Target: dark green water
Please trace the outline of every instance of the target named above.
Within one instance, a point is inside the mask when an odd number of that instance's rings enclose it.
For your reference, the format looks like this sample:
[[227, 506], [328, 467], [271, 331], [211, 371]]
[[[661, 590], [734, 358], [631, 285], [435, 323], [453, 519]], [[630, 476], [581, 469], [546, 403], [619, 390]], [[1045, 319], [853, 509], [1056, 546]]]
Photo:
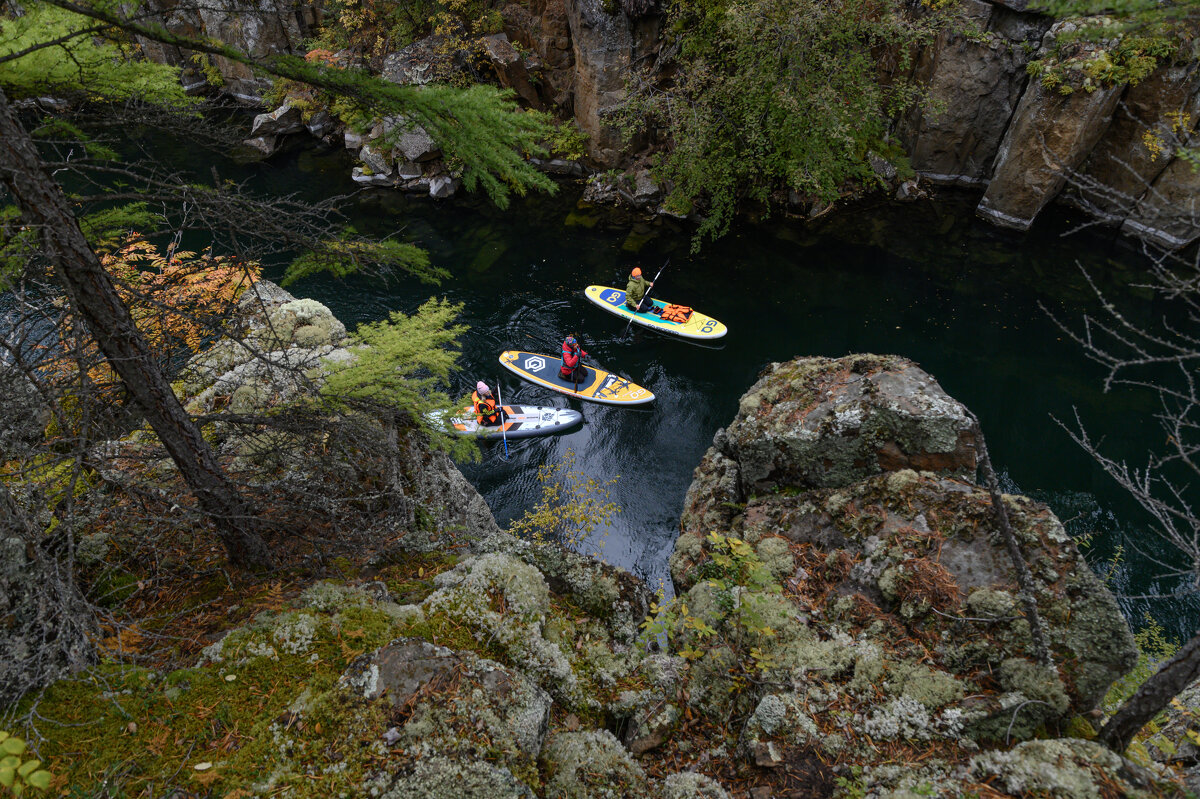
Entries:
[[[518, 199], [504, 212], [476, 198], [438, 202], [381, 191], [359, 193], [342, 207], [361, 229], [415, 241], [454, 276], [438, 289], [402, 277], [393, 281], [312, 279], [292, 287], [293, 294], [317, 298], [350, 326], [398, 311], [411, 312], [433, 293], [464, 304], [468, 333], [455, 389], [466, 395], [477, 379], [500, 384], [504, 401], [564, 405], [567, 398], [524, 383], [500, 369], [496, 356], [510, 347], [555, 353], [567, 332], [575, 332], [597, 363], [651, 389], [658, 399], [645, 411], [578, 403], [586, 424], [567, 435], [511, 444], [507, 460], [501, 446], [484, 446], [482, 463], [462, 467], [504, 526], [539, 497], [536, 468], [574, 450], [580, 470], [600, 480], [616, 479], [610, 493], [622, 513], [586, 547], [642, 576], [654, 585], [670, 579], [666, 567], [690, 477], [717, 429], [731, 421], [740, 397], [767, 363], [803, 355], [838, 356], [855, 352], [898, 353], [918, 362], [980, 417], [995, 462], [1011, 490], [1033, 494], [1053, 506], [1076, 536], [1095, 532], [1090, 558], [1101, 563], [1120, 547], [1126, 552], [1112, 584], [1117, 590], [1136, 595], [1173, 590], [1134, 549], [1153, 546], [1145, 517], [1051, 418], [1072, 419], [1074, 410], [1111, 455], [1135, 460], [1163, 438], [1150, 421], [1153, 398], [1131, 392], [1101, 393], [1101, 373], [1058, 329], [1038, 304], [1073, 322], [1099, 307], [1079, 272], [1082, 265], [1135, 321], [1154, 321], [1164, 310], [1135, 285], [1145, 264], [1133, 245], [1100, 230], [1067, 234], [1080, 220], [1054, 209], [1026, 236], [999, 231], [973, 218], [973, 194], [945, 192], [929, 203], [867, 205], [815, 223], [781, 220], [743, 224], [721, 241], [691, 256], [689, 226], [631, 221], [611, 212], [576, 208], [577, 187], [564, 186], [559, 196]], [[725, 322], [731, 330], [719, 349], [703, 348], [638, 329], [624, 337], [624, 322], [586, 302], [581, 291], [590, 283], [621, 286], [635, 264], [652, 275], [669, 255], [672, 262], [655, 289], [658, 297], [692, 306]], [[221, 175], [242, 174], [258, 191], [318, 197], [353, 191], [346, 154], [300, 151], [246, 168], [223, 167]], [[1147, 611], [1180, 636], [1197, 628], [1200, 603], [1180, 596], [1168, 600], [1130, 599], [1123, 603], [1135, 625]], [[182, 146], [164, 157], [184, 164], [189, 155]]]

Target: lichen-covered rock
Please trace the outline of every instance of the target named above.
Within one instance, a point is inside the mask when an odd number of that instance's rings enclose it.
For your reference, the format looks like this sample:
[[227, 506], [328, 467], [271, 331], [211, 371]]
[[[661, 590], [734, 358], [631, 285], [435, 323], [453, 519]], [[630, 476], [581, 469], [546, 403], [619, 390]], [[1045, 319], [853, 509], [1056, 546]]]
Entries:
[[[720, 509], [765, 492], [846, 485], [883, 471], [913, 468], [973, 475], [975, 467], [974, 436], [966, 409], [945, 394], [933, 379], [911, 362], [898, 357], [861, 355], [839, 359], [803, 358], [770, 366], [756, 384], [741, 398], [737, 417], [713, 443], [719, 453], [737, 464], [736, 471], [710, 451], [688, 493], [681, 525], [684, 530], [704, 530], [704, 522], [723, 520], [731, 514]], [[713, 480], [705, 479], [710, 469], [717, 471]]]
[[418, 761], [408, 770], [398, 775], [384, 788], [377, 788], [380, 799], [473, 799], [533, 799], [534, 794], [531, 788], [518, 780], [509, 769], [481, 760], [461, 760], [435, 755]]
[[615, 642], [622, 645], [632, 644], [639, 634], [639, 626], [649, 612], [650, 594], [646, 584], [629, 573], [598, 560], [581, 555], [561, 546], [540, 544], [504, 534], [484, 537], [474, 545], [477, 551], [509, 554], [538, 568], [552, 592], [566, 596], [604, 625]]
[[721, 784], [710, 777], [694, 772], [683, 772], [670, 775], [663, 779], [656, 795], [664, 799], [729, 799], [729, 795]]
[[611, 733], [606, 730], [558, 733], [549, 737], [541, 756], [547, 767], [546, 795], [548, 799], [633, 799], [647, 795], [646, 777], [643, 770]]
[[[837, 361], [810, 358], [772, 367], [743, 399], [737, 418], [720, 434], [694, 476], [671, 566], [679, 598], [655, 621], [669, 636], [669, 652], [685, 656], [682, 693], [646, 692], [632, 715], [637, 739], [652, 730], [650, 708], [683, 695], [690, 712], [708, 719], [745, 718], [736, 738], [738, 758], [767, 776], [787, 773], [783, 765], [815, 752], [860, 766], [863, 795], [905, 797], [922, 795], [959, 796], [980, 790], [966, 763], [981, 746], [1024, 740], [1094, 707], [1109, 685], [1133, 664], [1133, 640], [1113, 598], [1092, 573], [1059, 522], [1046, 507], [1022, 497], [1003, 498], [1025, 562], [1033, 574], [1039, 614], [1051, 643], [1055, 669], [1039, 665], [1018, 595], [1013, 563], [997, 531], [990, 495], [974, 484], [974, 441], [968, 412], [901, 359], [853, 356]], [[901, 769], [878, 759], [883, 741], [921, 759], [921, 769]], [[675, 757], [673, 732], [655, 748]], [[777, 775], [769, 785], [783, 791]]]
[[551, 701], [548, 694], [519, 672], [510, 671], [499, 664], [468, 653], [455, 652], [419, 639], [400, 639], [352, 663], [341, 678], [340, 685], [349, 692], [370, 701], [385, 698], [395, 707], [403, 709], [408, 717], [394, 737], [414, 757], [451, 755], [478, 745], [480, 735], [486, 738], [492, 751], [501, 753], [501, 760], [514, 767], [528, 765], [541, 748], [547, 729]]
[[546, 617], [550, 609], [548, 586], [538, 569], [510, 556], [494, 553], [464, 559], [452, 570], [437, 576], [438, 590], [425, 599], [421, 606], [426, 615], [441, 614], [470, 629], [482, 640], [505, 653], [507, 658], [560, 700], [574, 706], [582, 701], [578, 680], [564, 651], [544, 636]]

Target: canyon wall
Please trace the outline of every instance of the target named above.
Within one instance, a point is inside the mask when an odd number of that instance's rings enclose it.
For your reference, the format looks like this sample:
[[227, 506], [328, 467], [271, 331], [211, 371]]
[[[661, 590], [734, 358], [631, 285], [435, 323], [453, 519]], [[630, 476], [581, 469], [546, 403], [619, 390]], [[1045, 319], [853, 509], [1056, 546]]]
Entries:
[[[1024, 231], [1050, 202], [1061, 198], [1120, 230], [1170, 250], [1200, 238], [1200, 173], [1176, 155], [1175, 145], [1196, 140], [1200, 109], [1200, 68], [1165, 64], [1137, 84], [1093, 82], [1088, 64], [1109, 57], [1101, 48], [1076, 42], [1065, 62], [1058, 41], [1077, 26], [1027, 11], [1021, 1], [962, 0], [962, 19], [916, 56], [912, 75], [931, 89], [928, 106], [897, 120], [895, 135], [923, 180], [935, 184], [981, 187], [980, 216], [998, 225]], [[625, 144], [605, 115], [621, 105], [632, 70], [653, 65], [665, 45], [660, 18], [651, 6], [632, 17], [618, 4], [597, 0], [528, 0], [499, 7], [504, 32], [487, 37], [486, 57], [498, 83], [513, 88], [525, 106], [550, 109], [573, 120], [587, 137], [590, 166], [603, 169], [628, 167], [645, 143]], [[180, 11], [167, 0], [156, 0], [168, 26], [181, 32], [214, 36], [254, 54], [302, 51], [301, 40], [319, 20], [319, 6], [283, 7], [274, 0], [262, 0], [237, 10]], [[218, 58], [209, 65], [223, 76], [224, 90], [246, 101], [260, 97], [266, 82], [241, 65]], [[1028, 67], [1034, 60], [1058, 64], [1067, 77], [1056, 83], [1029, 76]], [[183, 52], [144, 41], [145, 51], [155, 60], [191, 65]], [[190, 80], [202, 81], [202, 71], [192, 67]], [[1147, 147], [1147, 134], [1165, 146]]]

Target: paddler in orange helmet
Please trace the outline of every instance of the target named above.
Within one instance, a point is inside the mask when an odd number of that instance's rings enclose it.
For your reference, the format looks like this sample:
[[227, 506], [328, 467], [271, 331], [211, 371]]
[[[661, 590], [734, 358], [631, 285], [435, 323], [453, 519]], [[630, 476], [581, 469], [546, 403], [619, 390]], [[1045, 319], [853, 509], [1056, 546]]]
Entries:
[[660, 311], [646, 295], [653, 282], [645, 280], [639, 267], [635, 267], [632, 271], [626, 289], [626, 299], [625, 304], [628, 309], [637, 312], [644, 312], [659, 313]]

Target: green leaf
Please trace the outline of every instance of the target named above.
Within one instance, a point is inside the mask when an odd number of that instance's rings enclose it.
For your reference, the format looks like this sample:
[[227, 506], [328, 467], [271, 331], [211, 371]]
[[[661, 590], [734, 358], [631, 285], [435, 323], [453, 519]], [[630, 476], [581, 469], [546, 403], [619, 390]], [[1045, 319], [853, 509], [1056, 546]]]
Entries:
[[14, 737], [10, 737], [0, 743], [0, 751], [12, 755], [20, 755], [25, 751], [26, 747], [25, 741], [19, 738]]
[[10, 788], [13, 786], [16, 772], [14, 768], [8, 767], [0, 767], [0, 785]]
[[17, 768], [17, 774], [22, 777], [26, 777], [40, 766], [41, 761], [37, 759], [33, 759], [25, 762]]
[[52, 778], [51, 773], [45, 770], [40, 770], [28, 776], [27, 781], [30, 786], [41, 790], [45, 790], [49, 788]]

